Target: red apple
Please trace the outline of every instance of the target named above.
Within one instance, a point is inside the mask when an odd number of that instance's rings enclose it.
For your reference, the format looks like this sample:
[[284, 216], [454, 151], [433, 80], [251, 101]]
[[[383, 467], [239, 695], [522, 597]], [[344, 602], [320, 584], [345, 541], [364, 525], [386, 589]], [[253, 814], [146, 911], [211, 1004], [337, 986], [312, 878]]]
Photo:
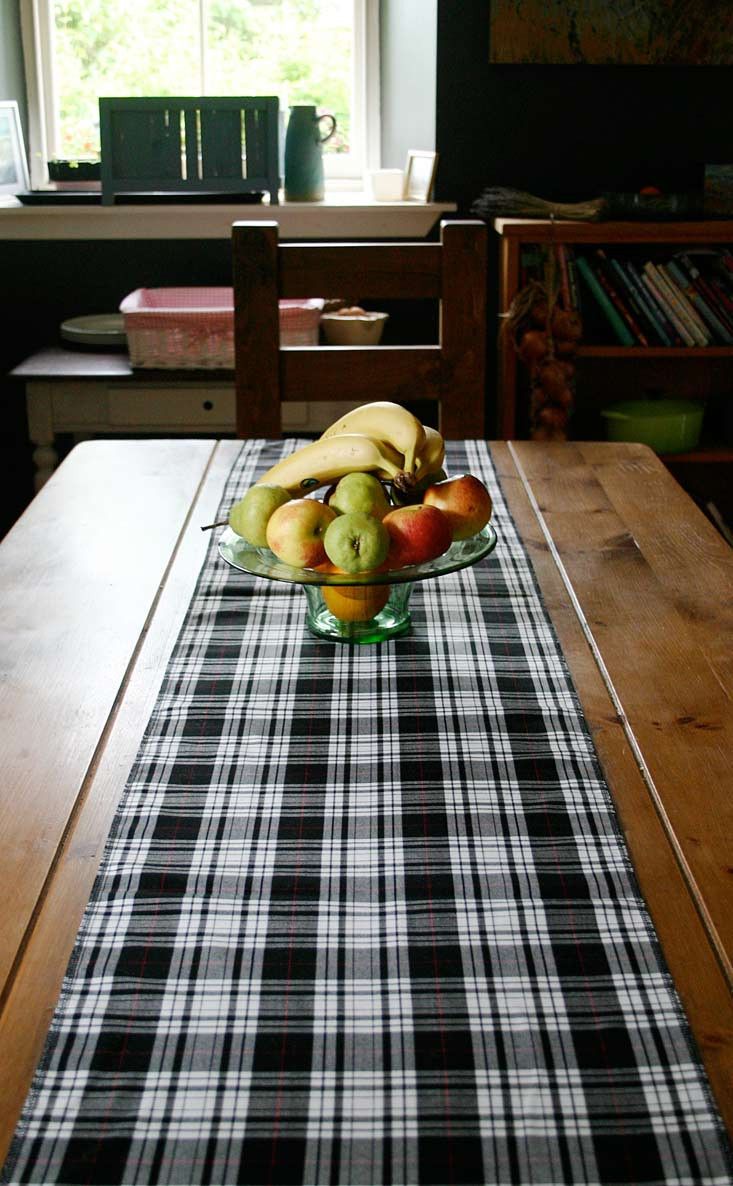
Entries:
[[465, 474], [445, 479], [427, 488], [423, 496], [423, 504], [440, 509], [448, 519], [451, 527], [453, 540], [464, 540], [476, 534], [489, 522], [492, 511], [492, 501], [489, 492], [483, 483], [473, 475]]
[[447, 551], [453, 541], [449, 519], [437, 508], [420, 503], [396, 508], [388, 513], [382, 521], [390, 536], [390, 546], [387, 558], [388, 569], [398, 568], [422, 563], [434, 559]]
[[266, 534], [267, 545], [280, 560], [293, 566], [313, 568], [326, 559], [323, 537], [329, 524], [337, 518], [336, 512], [317, 499], [301, 498], [286, 502], [272, 513], [267, 523]]

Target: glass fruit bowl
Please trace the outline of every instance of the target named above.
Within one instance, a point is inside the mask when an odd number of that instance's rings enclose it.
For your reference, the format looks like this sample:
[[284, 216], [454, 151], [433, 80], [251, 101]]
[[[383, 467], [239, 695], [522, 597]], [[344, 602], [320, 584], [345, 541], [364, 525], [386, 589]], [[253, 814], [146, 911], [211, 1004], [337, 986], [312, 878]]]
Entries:
[[409, 599], [414, 583], [444, 575], [473, 565], [491, 552], [496, 545], [497, 537], [493, 525], [489, 524], [469, 539], [454, 542], [442, 556], [428, 562], [395, 570], [362, 574], [328, 573], [315, 569], [295, 568], [279, 560], [267, 549], [254, 547], [227, 527], [218, 540], [218, 550], [223, 559], [234, 568], [251, 575], [302, 586], [307, 602], [306, 626], [314, 635], [334, 641], [356, 644], [372, 644], [405, 633], [410, 627]]

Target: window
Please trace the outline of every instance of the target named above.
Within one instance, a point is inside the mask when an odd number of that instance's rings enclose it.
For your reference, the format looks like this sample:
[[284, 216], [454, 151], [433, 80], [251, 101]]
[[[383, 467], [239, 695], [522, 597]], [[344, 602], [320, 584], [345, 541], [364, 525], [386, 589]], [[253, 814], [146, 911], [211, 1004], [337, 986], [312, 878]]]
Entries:
[[323, 146], [326, 177], [358, 181], [378, 161], [378, 0], [20, 0], [29, 95], [32, 185], [44, 184], [46, 160], [96, 158], [99, 152], [99, 96], [278, 95], [285, 122], [291, 104], [312, 103], [336, 117], [336, 134]]

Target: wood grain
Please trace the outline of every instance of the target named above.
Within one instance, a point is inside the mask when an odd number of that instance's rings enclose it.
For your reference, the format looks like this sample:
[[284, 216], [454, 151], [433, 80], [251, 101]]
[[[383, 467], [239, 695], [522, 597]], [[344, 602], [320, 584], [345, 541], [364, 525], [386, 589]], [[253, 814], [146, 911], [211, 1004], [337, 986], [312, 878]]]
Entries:
[[162, 589], [154, 617], [125, 680], [124, 690], [105, 741], [82, 786], [74, 826], [64, 837], [46, 892], [27, 937], [22, 960], [6, 992], [0, 1017], [0, 1064], [3, 1068], [3, 1089], [0, 1095], [0, 1166], [4, 1160], [42, 1048], [83, 912], [87, 903], [114, 813], [155, 701], [168, 660], [184, 618], [210, 538], [199, 527], [215, 518], [222, 487], [241, 445], [232, 441], [218, 444], [198, 493], [180, 489], [180, 510], [191, 511]]
[[369, 402], [377, 397], [405, 403], [415, 399], [416, 390], [421, 400], [439, 400], [441, 392], [441, 352], [438, 346], [413, 346], [393, 347], [380, 345], [375, 347], [322, 346], [314, 347], [283, 347], [279, 353], [282, 379], [281, 396], [283, 401], [334, 401], [351, 400]]
[[277, 438], [281, 433], [281, 386], [279, 362], [278, 226], [274, 221], [260, 224], [235, 223], [232, 237], [233, 267], [236, 411], [236, 430], [239, 437]]
[[[733, 1134], [733, 999], [730, 980], [730, 921], [733, 914], [733, 888], [731, 874], [730, 775], [717, 744], [721, 733], [728, 739], [732, 720], [730, 638], [733, 554], [651, 451], [639, 445], [514, 443], [492, 445], [502, 486], [530, 556], [572, 674], [618, 811], [642, 890], [708, 1072], [724, 1120]], [[689, 714], [697, 720], [715, 721], [713, 730], [678, 719]], [[638, 747], [645, 769], [641, 769], [633, 748]], [[572, 599], [562, 578], [571, 582]]]
[[[541, 456], [523, 442], [514, 445], [573, 587], [581, 590], [583, 611], [644, 759], [695, 886], [702, 885], [712, 933], [733, 985], [733, 913], [731, 763], [733, 751], [733, 662], [730, 655], [733, 553], [648, 448], [631, 445], [612, 465], [601, 445], [577, 445], [564, 452], [566, 460], [575, 455], [578, 464], [553, 465], [551, 448]], [[632, 472], [645, 479], [640, 483], [631, 482]]]
[[439, 245], [431, 243], [344, 244], [282, 244], [280, 255], [280, 293], [284, 298], [305, 298], [315, 296], [344, 298], [348, 304], [358, 300], [379, 298], [402, 299], [440, 298], [442, 290], [442, 251]]
[[486, 411], [476, 399], [477, 386], [483, 390], [486, 381], [487, 295], [487, 235], [476, 236], [474, 224], [458, 222], [444, 224], [442, 235], [442, 294], [440, 328], [441, 354], [440, 429], [446, 439], [479, 439], [485, 436]]
[[0, 692], [0, 832], [3, 854], [0, 870], [0, 1001], [57, 855], [59, 842], [71, 819], [81, 787], [115, 702], [197, 489], [215, 446], [211, 441], [130, 442], [122, 450], [113, 442], [86, 443], [76, 447], [3, 541], [0, 598], [0, 651], [3, 677]]
[[659, 222], [624, 220], [592, 222], [555, 220], [505, 219], [494, 220], [495, 230], [505, 238], [526, 242], [562, 241], [567, 243], [598, 244], [631, 243], [687, 244], [696, 243], [711, 245], [733, 241], [733, 220], [688, 221], [678, 222], [665, 221]]
[[[483, 438], [486, 433], [486, 295], [487, 227], [477, 219], [442, 223], [440, 243], [371, 243], [307, 244], [279, 243], [276, 223], [236, 222], [233, 227], [237, 433], [243, 437], [277, 437], [281, 431], [281, 402], [324, 400], [363, 402], [382, 399], [408, 404], [423, 399], [440, 401], [440, 426], [445, 438]], [[421, 346], [382, 346], [350, 351], [335, 347], [277, 348], [277, 300], [312, 296], [344, 300], [350, 304], [364, 300], [432, 298], [440, 301], [440, 343]]]

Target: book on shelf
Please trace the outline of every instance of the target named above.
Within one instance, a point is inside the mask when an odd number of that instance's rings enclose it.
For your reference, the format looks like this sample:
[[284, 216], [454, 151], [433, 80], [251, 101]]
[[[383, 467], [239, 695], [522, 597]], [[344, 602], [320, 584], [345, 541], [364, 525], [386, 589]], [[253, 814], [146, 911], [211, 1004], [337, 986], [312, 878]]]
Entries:
[[608, 263], [616, 278], [618, 286], [643, 329], [647, 338], [647, 345], [654, 344], [671, 345], [672, 341], [662, 321], [657, 315], [646, 294], [639, 285], [627, 266], [627, 261], [613, 256], [607, 256]]
[[618, 343], [624, 346], [633, 346], [637, 344], [635, 337], [602, 286], [588, 260], [584, 255], [578, 254], [575, 258], [576, 265], [579, 273], [603, 314], [616, 337]]
[[733, 301], [730, 302], [730, 309], [720, 293], [716, 291], [709, 278], [701, 271], [691, 253], [681, 252], [678, 257], [691, 281], [701, 296], [711, 309], [721, 321], [729, 333], [733, 334]]
[[650, 288], [644, 275], [634, 262], [630, 259], [625, 261], [625, 267], [640, 293], [642, 293], [663, 332], [660, 336], [664, 345], [676, 346], [684, 346], [686, 342], [669, 317], [665, 306], [657, 300], [656, 296]]
[[665, 316], [669, 319], [685, 346], [693, 346], [697, 344], [695, 338], [688, 329], [685, 323], [679, 316], [662, 288], [658, 277], [653, 270], [653, 265], [645, 264], [641, 273], [643, 281], [647, 289], [653, 296], [657, 303], [664, 311]]
[[656, 266], [666, 285], [672, 299], [676, 301], [688, 326], [695, 337], [697, 344], [703, 346], [709, 345], [712, 340], [712, 335], [707, 327], [680, 287], [670, 268], [669, 263], [658, 262]]
[[625, 322], [638, 345], [649, 346], [649, 340], [645, 332], [631, 308], [618, 286], [618, 279], [611, 266], [610, 260], [602, 248], [596, 248], [591, 263], [595, 270], [599, 281], [606, 293]]
[[667, 266], [670, 274], [704, 323], [719, 341], [725, 345], [733, 345], [733, 334], [704, 297], [695, 284], [690, 269], [693, 265], [684, 263], [684, 257], [680, 257], [679, 261], [673, 259], [669, 260]]
[[647, 260], [643, 267], [644, 272], [654, 283], [661, 299], [666, 303], [670, 315], [674, 320], [687, 345], [694, 346], [703, 346], [707, 344], [707, 335], [699, 330], [695, 321], [690, 318], [666, 276], [661, 265], [657, 265], [652, 260]]
[[713, 274], [707, 277], [727, 309], [733, 312], [733, 256], [728, 252], [723, 252], [721, 258], [715, 257], [713, 261]]
[[612, 340], [625, 347], [703, 347], [717, 344], [733, 348], [733, 250], [726, 247], [670, 249], [664, 254], [658, 248], [650, 259], [636, 249], [618, 250], [619, 244], [579, 247], [558, 242], [551, 244], [525, 244], [520, 254], [520, 285], [535, 280], [544, 283], [554, 280], [563, 307], [588, 315], [595, 309], [611, 332]]

